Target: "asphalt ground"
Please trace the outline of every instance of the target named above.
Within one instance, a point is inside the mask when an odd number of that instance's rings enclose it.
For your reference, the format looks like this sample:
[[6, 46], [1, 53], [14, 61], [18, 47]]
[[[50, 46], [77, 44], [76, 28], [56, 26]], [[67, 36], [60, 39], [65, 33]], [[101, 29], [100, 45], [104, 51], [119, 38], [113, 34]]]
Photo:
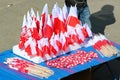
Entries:
[[[0, 0], [0, 52], [1, 52], [5, 50], [11, 49], [14, 45], [18, 44], [19, 41], [20, 31], [23, 19], [24, 14], [26, 14], [29, 9], [33, 8], [35, 12], [39, 11], [40, 15], [42, 12], [43, 6], [47, 3], [49, 7], [49, 12], [50, 14], [52, 7], [53, 9], [53, 5], [57, 2], [60, 7], [62, 7], [64, 3], [64, 0], [33, 0], [35, 1], [29, 0]], [[91, 18], [92, 28], [93, 26], [92, 31], [96, 33], [97, 32], [99, 32], [104, 33], [104, 34], [108, 39], [117, 43], [120, 43], [120, 35], [119, 37], [120, 31], [120, 26], [119, 28], [120, 22], [120, 10], [119, 12], [120, 6], [119, 7], [120, 0], [88, 0], [88, 4], [91, 12]]]

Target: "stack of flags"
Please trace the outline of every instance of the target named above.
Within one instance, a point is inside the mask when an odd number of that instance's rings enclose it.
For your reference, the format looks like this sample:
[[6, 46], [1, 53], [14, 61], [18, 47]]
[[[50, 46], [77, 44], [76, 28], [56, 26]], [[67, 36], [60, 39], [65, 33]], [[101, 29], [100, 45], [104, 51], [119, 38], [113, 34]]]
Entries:
[[104, 35], [100, 34], [95, 34], [97, 35], [94, 35], [92, 39], [87, 42], [92, 45], [94, 49], [96, 49], [101, 55], [106, 57], [110, 57], [117, 54], [118, 52], [119, 54], [119, 50], [114, 46], [112, 42], [107, 39]]
[[[70, 8], [70, 12], [68, 14], [67, 8], [65, 4], [64, 5], [61, 9], [56, 2], [56, 4], [55, 4], [54, 5], [52, 11], [49, 15], [48, 10], [48, 5], [46, 4], [44, 5], [43, 10], [41, 15], [40, 16], [38, 11], [37, 14], [37, 16], [32, 8], [30, 12], [29, 10], [27, 13], [27, 15], [24, 15], [22, 28], [21, 30], [20, 41], [18, 45], [19, 50], [22, 51], [26, 52], [28, 57], [33, 57], [37, 56], [37, 57], [41, 58], [42, 61], [48, 60], [52, 58], [56, 57], [65, 53], [69, 51], [69, 46], [77, 46], [74, 44], [78, 44], [80, 45], [82, 44], [87, 40], [85, 39], [92, 36], [92, 33], [90, 29], [87, 24], [82, 25], [80, 21], [77, 16], [77, 11], [76, 6]], [[13, 50], [15, 50], [14, 48]]]
[[55, 73], [54, 72], [54, 71], [46, 67], [32, 63], [30, 62], [17, 57], [13, 57], [11, 58], [7, 58], [5, 62], [4, 63], [8, 65], [9, 68], [16, 70], [20, 72], [22, 72], [33, 76], [38, 77], [42, 79], [46, 78], [46, 79]]

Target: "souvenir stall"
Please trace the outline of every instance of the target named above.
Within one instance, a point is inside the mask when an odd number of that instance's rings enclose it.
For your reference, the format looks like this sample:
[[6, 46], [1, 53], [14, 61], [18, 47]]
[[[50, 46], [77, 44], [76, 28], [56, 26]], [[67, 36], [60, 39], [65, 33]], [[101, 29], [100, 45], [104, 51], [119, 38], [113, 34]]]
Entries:
[[116, 58], [119, 57], [119, 53], [120, 47], [119, 45], [114, 43], [107, 39], [104, 35], [100, 34], [93, 34], [90, 29], [88, 25], [86, 24], [83, 25], [77, 17], [77, 11], [76, 7], [71, 7], [69, 13], [67, 12], [67, 8], [65, 4], [62, 8], [59, 7], [57, 3], [54, 5], [51, 13], [49, 13], [47, 4], [44, 5], [43, 10], [41, 14], [37, 11], [37, 13], [34, 12], [33, 8], [24, 15], [23, 19], [23, 23], [21, 29], [20, 40], [18, 44], [13, 46], [12, 50], [7, 50], [1, 53], [0, 56], [1, 61], [0, 62], [0, 75], [2, 75], [2, 77], [0, 77], [0, 79], [3, 79], [8, 80], [8, 78], [12, 80], [42, 80], [59, 80], [63, 78], [81, 71], [88, 69], [92, 67], [103, 63]]

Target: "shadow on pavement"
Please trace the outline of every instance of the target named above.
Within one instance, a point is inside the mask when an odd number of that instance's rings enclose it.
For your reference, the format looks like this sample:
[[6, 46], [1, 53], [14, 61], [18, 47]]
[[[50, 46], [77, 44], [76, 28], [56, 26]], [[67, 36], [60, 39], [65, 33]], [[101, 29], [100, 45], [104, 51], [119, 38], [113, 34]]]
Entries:
[[101, 9], [101, 10], [95, 13], [91, 14], [90, 21], [91, 19], [92, 28], [92, 32], [95, 33], [100, 33], [104, 34], [105, 27], [108, 25], [115, 23], [116, 20], [115, 19], [113, 11], [114, 11], [114, 6], [110, 5], [104, 5]]

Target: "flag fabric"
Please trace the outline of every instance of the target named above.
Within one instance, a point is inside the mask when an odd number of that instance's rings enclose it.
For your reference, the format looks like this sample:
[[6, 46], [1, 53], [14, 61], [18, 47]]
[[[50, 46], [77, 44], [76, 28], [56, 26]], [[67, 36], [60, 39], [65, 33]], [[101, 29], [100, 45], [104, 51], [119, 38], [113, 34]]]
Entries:
[[24, 44], [26, 40], [26, 37], [25, 36], [27, 32], [27, 25], [26, 16], [24, 15], [22, 27], [21, 32], [19, 45], [18, 45], [20, 49], [24, 48]]
[[49, 41], [51, 42], [49, 42], [50, 44], [50, 53], [54, 53], [53, 54], [55, 57], [56, 55], [59, 50], [58, 51], [58, 46], [56, 44], [56, 40], [54, 38], [54, 33]]
[[36, 16], [34, 11], [32, 7], [30, 13], [30, 14], [32, 18], [32, 20], [35, 19], [36, 21]]
[[38, 32], [39, 34], [40, 23], [40, 19], [39, 12], [37, 10], [36, 22], [36, 24]]
[[49, 45], [48, 38], [41, 38], [43, 39], [39, 39], [41, 40], [39, 46], [40, 44], [42, 49], [44, 52], [44, 56], [46, 54], [50, 55]]
[[60, 41], [62, 44], [62, 51], [64, 51], [64, 53], [67, 49], [68, 45], [66, 41], [65, 34], [64, 33], [60, 33]]
[[72, 27], [76, 27], [76, 24], [80, 24], [80, 22], [77, 16], [77, 10], [76, 6], [72, 7], [71, 5], [70, 10], [68, 17], [68, 22], [66, 23]]
[[45, 31], [44, 33], [44, 28], [46, 25], [48, 17], [48, 6], [49, 5], [45, 4], [42, 12], [41, 19], [40, 28], [42, 29], [42, 33], [43, 37], [44, 35]]
[[48, 12], [48, 6], [49, 5], [45, 4], [43, 9], [41, 17], [43, 18], [41, 18], [43, 25], [42, 24], [43, 28], [45, 26], [47, 22]]
[[60, 8], [60, 14], [59, 12], [58, 18], [55, 19], [54, 24], [54, 30], [55, 34], [60, 34], [62, 32], [63, 34], [66, 30], [64, 21], [63, 16], [62, 10]]
[[62, 9], [64, 22], [66, 23], [67, 18], [68, 16], [68, 12], [67, 7], [64, 3], [64, 5]]
[[29, 28], [31, 26], [32, 22], [32, 18], [29, 11], [27, 13], [27, 24], [28, 22], [27, 27]]
[[58, 3], [56, 3], [53, 8], [52, 11], [52, 22], [54, 29], [55, 34], [59, 33], [59, 32], [58, 28], [55, 28], [59, 26], [57, 25], [59, 20], [58, 17], [60, 13], [60, 9], [58, 5], [56, 4]]
[[70, 35], [69, 35], [73, 42], [75, 43], [75, 42], [80, 44], [80, 42], [78, 36], [75, 31], [76, 30], [73, 30]]
[[76, 7], [72, 7], [71, 5], [70, 10], [70, 11], [68, 15], [67, 22], [67, 31], [68, 35], [71, 34], [72, 30], [73, 31], [77, 24], [80, 24], [80, 22], [77, 16], [77, 11]]
[[81, 42], [82, 44], [85, 40], [85, 38], [83, 34], [81, 28], [82, 30], [82, 26], [80, 25], [79, 25], [75, 28], [76, 34], [77, 34], [79, 39]]
[[36, 47], [36, 42], [31, 36], [25, 43], [25, 50], [29, 56], [32, 56], [37, 54]]
[[62, 43], [60, 41], [60, 35], [58, 34], [59, 35], [54, 35], [54, 40], [56, 41], [56, 45], [57, 45], [59, 50], [63, 49], [62, 48]]
[[32, 37], [37, 40], [40, 38], [39, 35], [38, 29], [36, 23], [35, 19], [33, 19], [31, 27], [32, 31]]
[[44, 32], [46, 33], [44, 33], [46, 38], [50, 39], [53, 33], [53, 28], [52, 24], [49, 13], [48, 16], [48, 18], [47, 23], [45, 27], [45, 28]]
[[38, 46], [37, 47], [37, 51], [38, 51], [37, 55], [42, 56], [40, 57], [44, 58], [44, 54], [45, 55], [43, 50], [42, 49], [42, 45], [43, 39], [39, 39], [37, 42]]
[[88, 32], [88, 37], [92, 37], [92, 32], [89, 27], [88, 24], [84, 24], [83, 26], [86, 30], [87, 34]]

